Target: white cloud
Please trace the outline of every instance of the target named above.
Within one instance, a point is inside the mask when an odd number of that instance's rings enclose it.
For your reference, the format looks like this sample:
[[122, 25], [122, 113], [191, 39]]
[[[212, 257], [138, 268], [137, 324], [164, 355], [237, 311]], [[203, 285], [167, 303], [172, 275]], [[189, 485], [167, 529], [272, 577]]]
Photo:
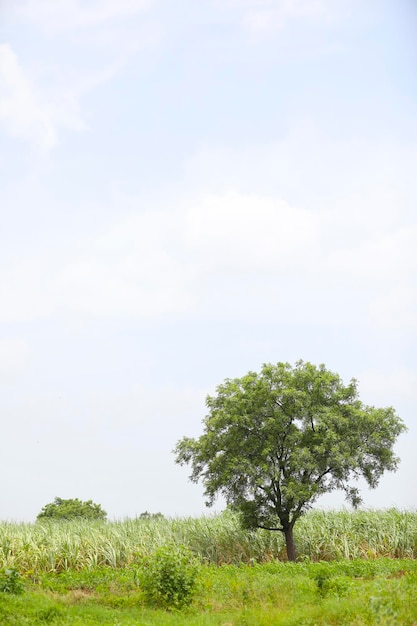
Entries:
[[47, 149], [51, 148], [57, 141], [56, 129], [47, 105], [40, 96], [35, 87], [25, 74], [24, 69], [20, 66], [17, 56], [8, 44], [0, 44], [0, 119], [11, 134], [18, 137], [31, 139], [42, 148]]
[[364, 370], [359, 376], [361, 395], [365, 402], [369, 402], [363, 398], [373, 398], [377, 397], [379, 403], [396, 404], [398, 399], [402, 399], [406, 401], [413, 401], [417, 402], [417, 371], [402, 367], [386, 371], [371, 369]]
[[[224, 147], [204, 148], [191, 159], [184, 170], [188, 186], [201, 187], [208, 178], [213, 189], [223, 188], [228, 184], [236, 189], [244, 189], [246, 201], [252, 197], [254, 217], [257, 203], [263, 208], [263, 197], [278, 207], [280, 198], [286, 198], [291, 225], [288, 240], [285, 228], [280, 232], [279, 227], [266, 229], [264, 250], [255, 216], [249, 230], [253, 233], [239, 249], [251, 268], [259, 268], [260, 259], [266, 261], [275, 233], [285, 233], [282, 248], [279, 236], [271, 268], [282, 267], [293, 282], [292, 302], [299, 300], [298, 311], [304, 308], [296, 286], [306, 289], [314, 286], [315, 311], [327, 321], [334, 316], [337, 300], [340, 306], [337, 313], [339, 319], [358, 317], [381, 326], [414, 327], [417, 277], [417, 257], [415, 245], [417, 230], [414, 208], [417, 185], [412, 165], [417, 159], [416, 145], [412, 142], [401, 142], [388, 136], [375, 141], [353, 138], [335, 141], [325, 136], [310, 124], [297, 124], [281, 142], [267, 146], [252, 146], [247, 150], [234, 150]], [[239, 219], [235, 219], [235, 231], [225, 220], [230, 232], [230, 251], [241, 238]], [[298, 222], [301, 234], [299, 242], [294, 235]], [[219, 218], [217, 238], [221, 241], [222, 226]], [[216, 254], [213, 249], [212, 263], [216, 263]], [[239, 254], [235, 253], [234, 258], [239, 264]], [[224, 247], [221, 243], [216, 246], [222, 251]], [[302, 323], [299, 312], [295, 318]], [[209, 232], [217, 230], [213, 224]], [[258, 190], [269, 190], [261, 195]], [[257, 255], [258, 266], [253, 260]]]
[[300, 270], [309, 262], [317, 240], [317, 222], [312, 214], [292, 207], [280, 200], [261, 196], [240, 194], [232, 191], [223, 195], [203, 197], [186, 206], [170, 211], [157, 211], [142, 214], [124, 221], [86, 243], [75, 259], [63, 267], [56, 279], [56, 287], [65, 308], [100, 315], [132, 315], [145, 317], [175, 313], [189, 314], [195, 307], [200, 307], [208, 294], [201, 280], [219, 273], [224, 277], [231, 273], [258, 275]]
[[[76, 414], [86, 415], [81, 427], [87, 431], [96, 433], [100, 432], [110, 445], [116, 429], [126, 445], [140, 439], [140, 434], [145, 428], [149, 444], [152, 439], [152, 445], [159, 449], [171, 450], [177, 436], [179, 419], [186, 430], [188, 426], [193, 430], [200, 429], [200, 420], [196, 420], [195, 416], [204, 414], [205, 397], [207, 390], [188, 387], [183, 389], [173, 385], [162, 385], [156, 388], [148, 387], [142, 384], [136, 384], [126, 391], [117, 393], [102, 389], [93, 391], [88, 391], [80, 403], [79, 410], [75, 410]], [[162, 421], [165, 425], [163, 434], [160, 428]], [[135, 437], [130, 435], [135, 430]]]
[[[372, 230], [372, 220], [361, 211], [297, 208], [276, 197], [231, 190], [223, 193], [201, 195], [186, 201], [169, 211], [156, 209], [123, 219], [101, 233], [91, 234], [66, 251], [52, 251], [36, 263], [28, 261], [0, 272], [0, 296], [5, 305], [2, 310], [2, 319], [26, 319], [52, 315], [57, 309], [99, 316], [133, 316], [145, 318], [168, 314], [218, 316], [219, 312], [228, 319], [261, 314], [297, 320], [335, 320], [340, 323], [364, 313], [369, 321], [381, 325], [415, 326], [415, 278], [417, 267], [414, 243], [417, 235], [415, 226], [406, 228], [388, 217]], [[309, 309], [305, 304], [306, 297], [311, 305]], [[349, 232], [344, 239], [339, 234]]]
[[413, 141], [400, 140], [388, 133], [374, 140], [344, 134], [337, 138], [327, 135], [315, 124], [308, 120], [297, 120], [280, 141], [242, 146], [237, 149], [222, 145], [205, 145], [185, 163], [184, 171], [188, 189], [206, 187], [209, 180], [213, 189], [227, 186], [259, 193], [278, 195], [291, 203], [309, 208], [326, 209], [334, 214], [334, 224], [338, 219], [338, 209], [352, 214], [354, 219], [367, 220], [367, 228], [380, 231], [388, 220], [402, 220], [405, 213], [413, 213], [417, 183], [414, 164], [417, 160], [417, 144]]
[[[67, 84], [51, 89], [42, 88], [31, 79], [19, 62], [18, 57], [8, 44], [1, 44], [0, 49], [0, 118], [6, 130], [13, 136], [30, 141], [42, 152], [47, 152], [58, 143], [58, 129], [65, 128], [78, 131], [85, 130], [86, 126], [80, 115], [79, 99], [86, 87], [77, 79], [80, 84], [77, 89]], [[89, 89], [106, 80], [115, 72], [109, 67], [105, 72], [98, 73], [87, 81]]]
[[76, 46], [71, 59], [77, 59], [81, 47], [98, 48], [117, 59], [116, 64], [122, 65], [129, 56], [137, 51], [159, 43], [161, 36], [161, 24], [150, 15], [144, 21], [143, 17], [154, 4], [153, 0], [61, 0], [54, 2], [47, 0], [13, 0], [6, 4], [13, 19], [17, 22], [29, 23], [51, 38], [60, 38], [60, 45], [57, 49], [59, 53], [63, 49], [61, 42], [69, 43]]
[[265, 31], [278, 30], [284, 26], [288, 20], [304, 18], [314, 18], [326, 16], [326, 3], [322, 1], [302, 0], [288, 0], [281, 2], [278, 7], [275, 3], [268, 3], [262, 7], [256, 6], [247, 10], [243, 19], [243, 24], [249, 29], [255, 31]]
[[342, 3], [342, 0], [227, 0], [221, 5], [242, 11], [242, 23], [244, 27], [253, 32], [260, 33], [273, 32], [282, 29], [288, 21], [304, 19], [327, 21], [332, 20], [339, 10]]
[[52, 257], [23, 262], [0, 273], [0, 293], [6, 305], [2, 311], [2, 318], [10, 320], [36, 318], [53, 314], [58, 308], [91, 314], [108, 316], [129, 315], [148, 317], [173, 313], [188, 313], [206, 297], [201, 281], [204, 276], [233, 273], [264, 273], [294, 271], [305, 266], [313, 252], [317, 236], [317, 224], [313, 214], [291, 207], [283, 201], [262, 196], [241, 194], [232, 191], [222, 195], [203, 197], [175, 210], [146, 212], [117, 223], [107, 231], [93, 235], [68, 252], [72, 258], [52, 251]]
[[29, 362], [30, 354], [29, 346], [25, 340], [18, 338], [0, 338], [0, 379], [6, 380], [19, 374]]
[[[93, 2], [80, 0], [61, 0], [53, 3], [48, 0], [17, 0], [11, 3], [6, 0], [4, 9], [9, 11], [13, 28], [17, 29], [22, 21], [43, 31], [42, 36], [43, 45], [51, 45], [45, 40], [44, 33], [60, 37], [59, 42], [54, 41], [53, 48], [46, 48], [46, 60], [42, 57], [43, 49], [34, 47], [34, 53], [30, 60], [22, 63], [16, 51], [7, 43], [0, 45], [0, 121], [12, 136], [31, 141], [41, 151], [47, 152], [58, 143], [62, 129], [82, 131], [88, 128], [81, 110], [81, 100], [85, 94], [111, 79], [125, 65], [127, 58], [139, 50], [153, 45], [161, 39], [160, 25], [154, 21], [136, 21], [132, 18], [143, 13], [152, 3], [148, 0], [98, 0]], [[84, 44], [89, 47], [97, 47], [106, 51], [100, 66], [90, 67], [97, 57], [90, 54], [88, 58], [80, 54], [80, 47]], [[68, 43], [71, 48], [69, 55], [67, 49]]]
[[317, 236], [317, 225], [313, 215], [307, 211], [292, 207], [281, 199], [231, 191], [221, 195], [212, 195], [202, 200], [200, 204], [189, 209], [185, 216], [185, 239], [188, 246], [198, 258], [198, 263], [204, 268], [224, 271], [233, 270], [240, 272], [251, 271], [283, 271], [296, 268], [304, 264], [307, 257], [313, 250]]
[[0, 300], [2, 304], [0, 308], [0, 322], [20, 321], [27, 321], [49, 316], [55, 311], [56, 300], [47, 290], [51, 288], [50, 277], [45, 270], [45, 265], [42, 261], [35, 259], [18, 261], [14, 266], [0, 268]]
[[[32, 319], [53, 315], [57, 310], [103, 316], [133, 316], [145, 318], [171, 314], [229, 319], [270, 319], [300, 323], [367, 323], [382, 327], [415, 328], [416, 318], [417, 229], [413, 211], [415, 146], [388, 140], [375, 142], [352, 140], [333, 142], [310, 126], [300, 125], [280, 143], [239, 152], [228, 149], [205, 149], [188, 163], [182, 183], [188, 191], [186, 198], [170, 193], [169, 210], [153, 209], [138, 211], [144, 200], [116, 194], [110, 207], [97, 207], [97, 224], [101, 214], [120, 216], [105, 231], [92, 233], [70, 247], [42, 253], [36, 258], [0, 269], [1, 320]], [[55, 200], [46, 196], [40, 201], [49, 205]], [[26, 196], [18, 202], [31, 202]]]
[[181, 224], [175, 225], [176, 215], [158, 211], [153, 213], [146, 213], [117, 224], [110, 230], [90, 240], [78, 258], [65, 265], [56, 280], [61, 300], [69, 309], [102, 315], [135, 315], [146, 317], [182, 311], [189, 308], [193, 302], [189, 287], [189, 283], [195, 271], [176, 257], [175, 253], [169, 250], [168, 240], [172, 230], [174, 237], [179, 235], [177, 229]]
[[120, 20], [125, 20], [143, 12], [151, 4], [151, 0], [61, 0], [54, 2], [47, 0], [20, 0], [13, 5], [12, 10], [18, 18], [34, 22], [41, 29], [51, 33], [76, 29], [82, 29], [93, 28], [108, 23], [114, 23]]
[[387, 289], [381, 294], [377, 295], [370, 304], [370, 313], [375, 324], [380, 327], [389, 327], [393, 328], [410, 329], [413, 333], [417, 328], [417, 282], [402, 283], [399, 279], [399, 284]]
[[[326, 261], [337, 272], [350, 274], [366, 280], [371, 279], [386, 283], [390, 282], [401, 283], [412, 280], [417, 271], [417, 255], [415, 251], [415, 243], [417, 235], [417, 225], [399, 229], [392, 232], [386, 232], [370, 234], [364, 240], [359, 233], [357, 244], [351, 244], [347, 247], [330, 251]], [[343, 222], [351, 217], [345, 215], [342, 218]]]
[[140, 317], [152, 317], [162, 314], [181, 312], [190, 305], [190, 294], [175, 282], [176, 269], [172, 267], [171, 261], [168, 256], [158, 252], [154, 255], [144, 256], [138, 255], [134, 257], [122, 259], [116, 264], [108, 263], [105, 258], [98, 261], [92, 259], [68, 265], [59, 277], [57, 283], [61, 289], [62, 301], [70, 309], [81, 312], [98, 315], [136, 315]]

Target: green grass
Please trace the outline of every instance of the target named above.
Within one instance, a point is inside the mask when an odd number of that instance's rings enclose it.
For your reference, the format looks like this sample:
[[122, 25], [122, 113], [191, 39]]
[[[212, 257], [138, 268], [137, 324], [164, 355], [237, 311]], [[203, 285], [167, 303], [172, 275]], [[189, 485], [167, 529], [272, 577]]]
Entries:
[[[417, 624], [417, 512], [392, 510], [387, 511], [327, 512], [315, 511], [304, 516], [294, 528], [299, 557], [298, 563], [286, 563], [283, 538], [280, 533], [262, 531], [248, 532], [241, 529], [235, 516], [228, 512], [219, 516], [183, 519], [141, 519], [107, 523], [82, 522], [19, 524], [0, 523], [0, 588], [0, 625], [55, 625], [168, 626], [172, 625], [203, 626], [411, 626]], [[187, 546], [202, 564], [197, 590], [190, 607], [175, 611], [167, 611], [149, 605], [149, 598], [141, 587], [141, 572], [159, 546]], [[22, 594], [9, 593], [21, 583], [25, 589]]]
[[26, 592], [22, 595], [0, 594], [0, 624], [37, 625], [43, 624], [82, 625], [96, 624], [111, 625], [143, 625], [256, 626], [281, 626], [350, 625], [411, 626], [417, 619], [417, 560], [396, 560], [383, 558], [372, 561], [359, 560], [315, 563], [272, 563], [249, 565], [203, 566], [199, 582], [198, 593], [191, 607], [180, 611], [165, 611], [148, 608], [137, 580], [136, 568], [113, 569], [108, 567], [90, 570], [43, 574], [37, 577], [30, 575], [25, 577]]

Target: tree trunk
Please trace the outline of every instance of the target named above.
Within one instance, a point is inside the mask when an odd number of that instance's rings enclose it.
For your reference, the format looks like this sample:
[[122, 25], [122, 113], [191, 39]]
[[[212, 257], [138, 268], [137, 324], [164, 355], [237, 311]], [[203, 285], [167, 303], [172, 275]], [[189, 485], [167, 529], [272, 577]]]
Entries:
[[293, 535], [293, 526], [289, 526], [284, 529], [285, 539], [286, 543], [287, 557], [289, 561], [296, 561], [296, 552], [294, 540]]

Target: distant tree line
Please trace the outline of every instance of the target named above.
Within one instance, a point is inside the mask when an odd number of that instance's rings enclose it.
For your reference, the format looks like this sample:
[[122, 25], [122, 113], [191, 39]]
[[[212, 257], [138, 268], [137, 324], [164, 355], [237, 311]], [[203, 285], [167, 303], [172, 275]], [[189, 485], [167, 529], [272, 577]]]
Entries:
[[[77, 498], [73, 499], [64, 499], [56, 497], [54, 501], [45, 505], [37, 516], [37, 520], [49, 519], [67, 521], [76, 519], [95, 520], [106, 520], [107, 514], [100, 504], [95, 503], [91, 500], [85, 501], [84, 502]], [[146, 520], [151, 520], [162, 519], [164, 516], [161, 512], [153, 513], [146, 511], [139, 515], [139, 519]]]

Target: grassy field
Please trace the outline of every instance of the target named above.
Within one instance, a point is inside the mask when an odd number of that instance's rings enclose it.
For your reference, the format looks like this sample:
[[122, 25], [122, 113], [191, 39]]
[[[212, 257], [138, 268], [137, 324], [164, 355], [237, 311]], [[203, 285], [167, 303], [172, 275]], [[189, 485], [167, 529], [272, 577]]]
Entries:
[[[348, 625], [413, 626], [417, 621], [417, 512], [386, 511], [330, 512], [310, 512], [296, 525], [296, 538], [299, 554], [299, 563], [286, 563], [282, 534], [263, 531], [245, 532], [240, 529], [236, 517], [228, 513], [212, 518], [130, 520], [108, 523], [84, 523], [0, 524], [0, 586], [6, 587], [0, 594], [0, 624], [45, 624], [178, 625], [258, 626], [283, 625]], [[197, 591], [191, 606], [179, 610], [167, 611], [149, 604], [141, 584], [140, 573], [157, 548], [167, 544], [188, 547], [201, 563], [197, 580]]]

